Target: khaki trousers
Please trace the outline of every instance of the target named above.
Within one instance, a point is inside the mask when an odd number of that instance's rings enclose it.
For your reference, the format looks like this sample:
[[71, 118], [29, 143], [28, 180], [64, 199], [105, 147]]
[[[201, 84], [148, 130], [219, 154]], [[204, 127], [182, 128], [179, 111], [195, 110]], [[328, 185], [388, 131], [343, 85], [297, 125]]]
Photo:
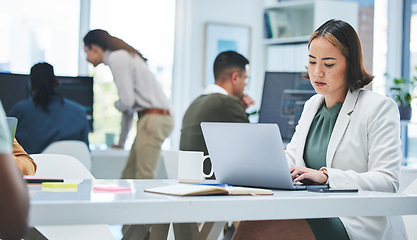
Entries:
[[128, 160], [122, 175], [122, 179], [153, 179], [155, 175], [160, 159], [161, 151], [161, 146], [164, 141], [171, 133], [174, 127], [174, 117], [167, 115], [155, 114], [149, 113], [151, 114], [146, 114], [139, 119], [137, 123], [137, 133], [129, 155]]
[[[160, 160], [161, 146], [164, 141], [172, 132], [174, 125], [174, 118], [168, 115], [154, 114], [150, 113], [142, 116], [137, 123], [137, 134], [133, 144], [124, 170], [122, 174], [122, 179], [152, 179], [155, 177], [156, 169]], [[149, 231], [152, 225], [124, 225], [122, 230], [123, 234], [123, 239], [149, 239]]]

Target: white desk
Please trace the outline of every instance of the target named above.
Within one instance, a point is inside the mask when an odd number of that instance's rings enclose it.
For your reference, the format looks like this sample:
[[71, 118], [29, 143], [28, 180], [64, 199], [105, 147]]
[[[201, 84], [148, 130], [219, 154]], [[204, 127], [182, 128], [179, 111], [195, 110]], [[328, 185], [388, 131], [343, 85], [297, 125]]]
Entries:
[[[115, 149], [111, 149], [99, 150], [91, 150], [92, 161], [91, 168], [91, 172], [96, 179], [119, 179], [126, 164], [129, 154], [128, 150]], [[417, 159], [408, 159], [409, 165], [405, 166], [401, 166], [400, 184], [400, 188], [398, 192], [402, 192], [409, 184], [417, 178]], [[161, 179], [167, 178], [167, 171], [170, 170], [175, 172], [175, 170], [170, 169], [166, 169], [167, 167], [176, 168], [176, 165], [172, 166], [165, 166], [163, 161], [161, 161], [156, 174], [156, 178]], [[176, 152], [172, 151], [166, 150], [161, 152], [161, 157], [163, 157], [165, 153]], [[171, 173], [170, 175], [176, 176]]]
[[[30, 196], [30, 212], [29, 221], [30, 225], [96, 224], [133, 224], [183, 222], [221, 222], [247, 220], [289, 219], [346, 216], [381, 216], [417, 214], [417, 196], [397, 194], [361, 191], [357, 194], [330, 194], [314, 193], [303, 191], [274, 191], [274, 196], [214, 196], [180, 197], [143, 192], [144, 188], [160, 186], [177, 182], [173, 180], [84, 180], [78, 186], [77, 192], [48, 192], [42, 191], [40, 186], [29, 186]], [[94, 192], [91, 187], [99, 185], [114, 185], [131, 187], [132, 191], [128, 193]], [[312, 204], [316, 208], [311, 208]]]

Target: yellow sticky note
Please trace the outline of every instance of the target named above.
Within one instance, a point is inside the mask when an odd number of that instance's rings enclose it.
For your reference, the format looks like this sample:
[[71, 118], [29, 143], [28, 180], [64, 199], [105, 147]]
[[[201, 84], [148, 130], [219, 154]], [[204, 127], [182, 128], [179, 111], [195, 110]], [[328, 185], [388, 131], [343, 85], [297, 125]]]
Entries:
[[77, 184], [68, 183], [54, 182], [43, 182], [42, 185], [42, 187], [51, 188], [77, 188]]

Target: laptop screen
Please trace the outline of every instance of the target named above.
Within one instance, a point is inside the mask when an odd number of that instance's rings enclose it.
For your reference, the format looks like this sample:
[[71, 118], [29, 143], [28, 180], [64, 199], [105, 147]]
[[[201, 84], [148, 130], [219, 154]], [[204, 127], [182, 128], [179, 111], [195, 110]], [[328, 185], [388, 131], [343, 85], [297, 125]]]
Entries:
[[294, 185], [290, 172], [279, 129], [278, 124], [254, 123], [231, 123], [209, 122], [202, 122], [201, 126], [214, 171], [216, 175], [216, 180], [222, 183], [231, 183], [235, 185], [279, 189], [304, 190], [308, 188], [328, 188], [328, 185]]

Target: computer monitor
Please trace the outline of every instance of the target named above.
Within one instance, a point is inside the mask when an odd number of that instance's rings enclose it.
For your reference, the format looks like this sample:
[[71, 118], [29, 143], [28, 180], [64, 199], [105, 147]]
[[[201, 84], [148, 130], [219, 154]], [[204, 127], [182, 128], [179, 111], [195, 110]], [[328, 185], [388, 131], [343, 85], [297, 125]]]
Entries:
[[30, 95], [30, 82], [29, 75], [19, 74], [4, 73], [0, 73], [0, 99], [3, 105], [5, 112], [8, 113], [13, 106], [18, 102], [29, 97]]
[[56, 90], [62, 97], [69, 99], [78, 103], [83, 106], [86, 112], [89, 123], [89, 128], [91, 133], [93, 130], [93, 104], [94, 100], [93, 91], [93, 77], [79, 76], [75, 77], [63, 76], [55, 76], [59, 82], [59, 84]]
[[259, 116], [259, 123], [274, 123], [278, 124], [282, 138], [284, 142], [289, 142], [292, 137], [304, 106], [305, 101], [315, 94], [315, 92], [310, 83], [309, 80], [302, 77], [300, 72], [266, 72], [265, 76], [262, 99]]
[[[59, 82], [59, 85], [56, 90], [62, 96], [78, 103], [84, 107], [88, 118], [90, 131], [93, 131], [93, 77], [77, 76], [78, 77], [63, 76], [55, 76]], [[30, 75], [9, 73], [0, 73], [0, 99], [3, 105], [3, 107], [6, 113], [18, 102], [22, 100], [30, 97]]]

